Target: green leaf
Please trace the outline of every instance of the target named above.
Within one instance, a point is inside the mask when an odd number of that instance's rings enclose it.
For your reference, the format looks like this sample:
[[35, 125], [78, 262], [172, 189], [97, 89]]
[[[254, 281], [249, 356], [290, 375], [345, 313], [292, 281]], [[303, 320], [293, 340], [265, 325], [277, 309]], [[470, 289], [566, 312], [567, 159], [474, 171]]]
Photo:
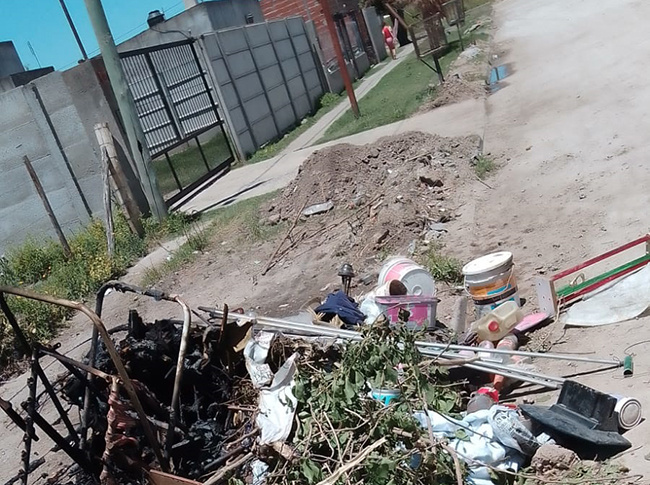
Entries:
[[301, 462], [301, 471], [303, 475], [309, 484], [319, 482], [322, 478], [322, 474], [321, 470], [312, 460], [308, 459], [303, 459]]

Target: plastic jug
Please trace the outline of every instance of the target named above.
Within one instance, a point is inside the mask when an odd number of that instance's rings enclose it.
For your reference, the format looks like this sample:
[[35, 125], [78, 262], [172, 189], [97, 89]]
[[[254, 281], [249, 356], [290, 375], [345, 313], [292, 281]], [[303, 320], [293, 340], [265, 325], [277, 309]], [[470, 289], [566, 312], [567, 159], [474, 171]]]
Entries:
[[509, 301], [502, 304], [480, 319], [472, 325], [472, 329], [478, 336], [480, 340], [495, 342], [500, 340], [504, 337], [522, 320], [524, 316], [522, 311], [514, 301]]

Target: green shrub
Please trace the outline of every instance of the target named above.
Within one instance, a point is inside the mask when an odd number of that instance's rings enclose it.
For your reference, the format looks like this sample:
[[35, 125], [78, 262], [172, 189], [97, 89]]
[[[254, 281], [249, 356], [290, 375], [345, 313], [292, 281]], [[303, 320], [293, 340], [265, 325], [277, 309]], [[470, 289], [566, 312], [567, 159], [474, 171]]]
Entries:
[[5, 279], [7, 283], [16, 284], [33, 284], [38, 282], [47, 278], [54, 267], [66, 260], [61, 246], [53, 241], [41, 242], [32, 237], [28, 237], [20, 246], [12, 247], [8, 250], [6, 257], [6, 272]]
[[426, 254], [426, 265], [435, 280], [445, 282], [451, 284], [461, 284], [463, 279], [462, 270], [462, 263], [457, 259], [440, 253], [441, 248], [437, 245], [433, 245]]
[[[107, 241], [103, 222], [94, 218], [85, 228], [68, 239], [72, 254], [71, 258], [66, 258], [60, 246], [51, 241], [43, 242], [30, 238], [23, 245], [9, 250], [6, 256], [0, 259], [0, 283], [17, 286], [29, 286], [36, 292], [72, 300], [84, 300], [93, 295], [103, 283], [123, 274], [131, 264], [146, 253], [146, 242], [131, 232], [126, 217], [121, 213], [115, 213], [114, 221], [115, 254], [113, 258], [108, 257]], [[53, 337], [57, 328], [73, 313], [65, 308], [28, 299], [8, 295], [7, 301], [29, 340], [43, 342]], [[16, 355], [13, 333], [5, 320], [0, 320], [0, 364], [4, 365]], [[178, 217], [165, 226], [165, 231], [177, 230]]]

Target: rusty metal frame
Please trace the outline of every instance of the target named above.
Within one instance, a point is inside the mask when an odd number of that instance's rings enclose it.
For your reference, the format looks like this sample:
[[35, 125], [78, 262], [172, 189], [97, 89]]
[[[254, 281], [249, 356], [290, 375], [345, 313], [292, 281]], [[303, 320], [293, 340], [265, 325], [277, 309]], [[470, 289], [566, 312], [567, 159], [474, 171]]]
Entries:
[[[97, 343], [97, 336], [101, 337], [103, 342], [116, 369], [121, 383], [126, 391], [132, 404], [136, 411], [146, 437], [163, 471], [169, 471], [168, 462], [164, 459], [161, 448], [145, 413], [134, 386], [124, 366], [104, 324], [97, 314], [81, 303], [46, 295], [42, 295], [23, 288], [17, 288], [6, 286], [0, 286], [0, 308], [7, 318], [20, 343], [26, 350], [31, 349], [32, 357], [32, 374], [29, 380], [30, 396], [25, 405], [28, 415], [25, 421], [25, 447], [23, 458], [25, 465], [21, 478], [26, 485], [28, 477], [31, 441], [34, 434], [33, 425], [37, 425], [67, 453], [70, 457], [87, 471], [92, 471], [92, 465], [82, 451], [82, 442], [79, 448], [71, 446], [68, 441], [57, 432], [40, 414], [35, 411], [36, 381], [38, 376], [43, 382], [49, 381], [38, 363], [40, 352], [38, 345], [30, 346], [18, 324], [15, 316], [7, 304], [3, 295], [7, 294], [30, 299], [75, 310], [85, 315], [92, 322], [95, 350]], [[58, 397], [54, 394], [53, 399], [58, 401]], [[73, 364], [68, 360], [68, 365]]]
[[[163, 300], [179, 304], [183, 312], [183, 328], [175, 376], [170, 417], [168, 429], [165, 439], [165, 459], [168, 464], [169, 453], [173, 444], [174, 434], [178, 417], [178, 406], [184, 368], [184, 361], [191, 323], [191, 311], [188, 305], [177, 295], [168, 294], [159, 290], [143, 288], [119, 281], [109, 281], [102, 286], [97, 293], [95, 311], [97, 315], [101, 316], [105, 297], [108, 290], [114, 290], [123, 293], [132, 293], [153, 298], [157, 301]], [[91, 405], [90, 394], [90, 389], [87, 387], [84, 399], [84, 411], [82, 415], [82, 440], [86, 434], [89, 409]], [[97, 331], [94, 327], [91, 339], [91, 346], [89, 362], [90, 367], [94, 367], [98, 340]], [[91, 372], [87, 377], [91, 383], [93, 377]]]

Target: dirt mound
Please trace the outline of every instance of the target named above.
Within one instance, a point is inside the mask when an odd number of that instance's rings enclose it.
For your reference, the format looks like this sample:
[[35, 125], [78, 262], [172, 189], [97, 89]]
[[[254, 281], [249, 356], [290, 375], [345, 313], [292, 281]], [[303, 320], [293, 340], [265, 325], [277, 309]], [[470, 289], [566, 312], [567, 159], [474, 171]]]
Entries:
[[445, 105], [451, 104], [469, 99], [477, 99], [485, 96], [486, 92], [485, 82], [479, 80], [471, 81], [460, 77], [454, 76], [449, 78], [446, 82], [439, 87], [435, 97], [432, 101], [423, 104], [419, 111], [424, 112]]
[[294, 247], [300, 246], [303, 251], [305, 242], [331, 249], [330, 254], [353, 262], [378, 252], [405, 250], [420, 236], [430, 239], [443, 230], [440, 225], [454, 217], [454, 203], [450, 202], [454, 187], [473, 174], [471, 164], [478, 150], [479, 137], [448, 138], [416, 132], [381, 138], [377, 143], [364, 146], [338, 145], [318, 151], [306, 160], [293, 182], [268, 207], [269, 221], [294, 220], [303, 208], [331, 202], [331, 210], [303, 218], [290, 239], [295, 242], [283, 254], [288, 255]]

